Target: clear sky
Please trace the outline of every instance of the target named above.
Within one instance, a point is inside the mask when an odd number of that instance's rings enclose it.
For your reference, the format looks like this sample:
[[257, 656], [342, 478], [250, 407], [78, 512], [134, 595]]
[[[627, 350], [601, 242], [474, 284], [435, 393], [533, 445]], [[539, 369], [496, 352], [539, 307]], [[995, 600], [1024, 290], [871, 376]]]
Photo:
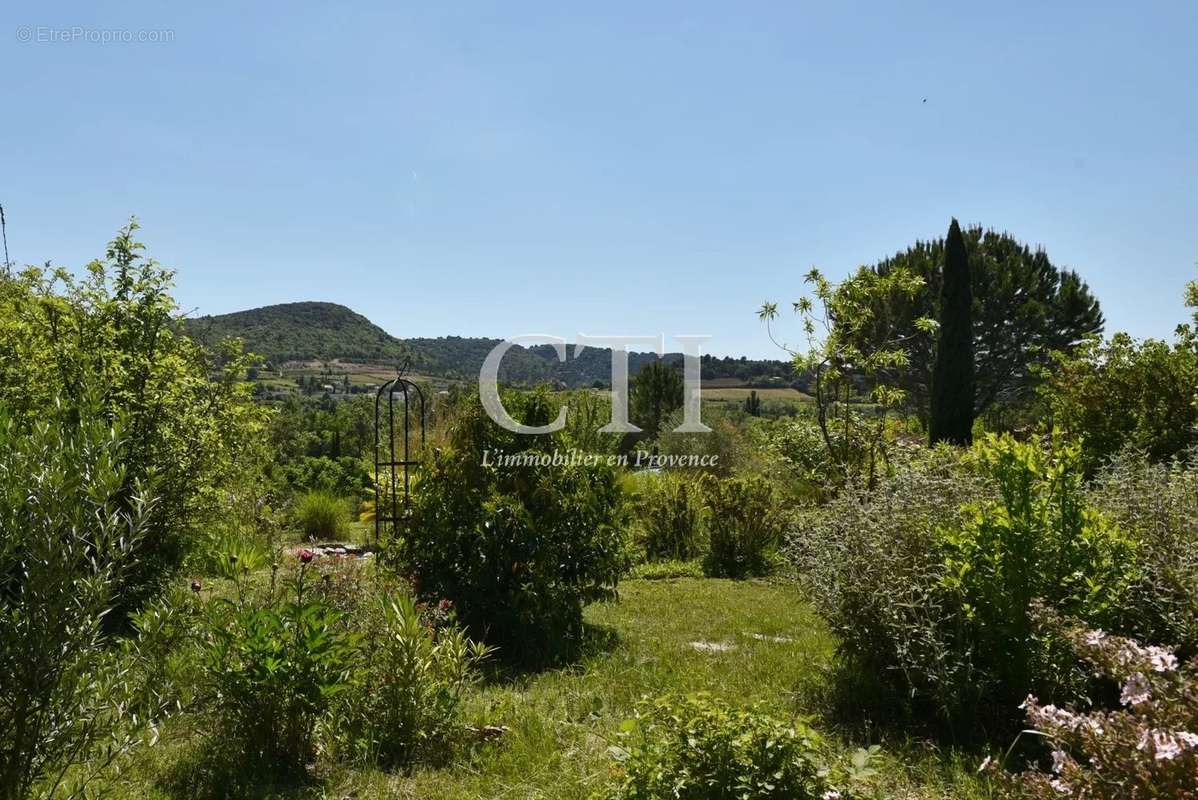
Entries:
[[[1111, 330], [1166, 337], [1186, 315], [1179, 298], [1198, 261], [1198, 2], [778, 3], [513, 2], [259, 3], [112, 3], [6, 4], [0, 40], [0, 200], [7, 212], [12, 260], [78, 266], [97, 254], [123, 220], [136, 213], [151, 254], [179, 270], [177, 298], [196, 313], [220, 313], [269, 303], [313, 299], [345, 303], [399, 336], [555, 334], [710, 333], [716, 354], [775, 355], [754, 313], [763, 300], [794, 300], [812, 264], [835, 276], [946, 230], [950, 216], [1006, 230], [1082, 273], [1101, 300]], [[48, 41], [77, 26], [90, 38], [102, 31], [171, 31], [169, 42]]]

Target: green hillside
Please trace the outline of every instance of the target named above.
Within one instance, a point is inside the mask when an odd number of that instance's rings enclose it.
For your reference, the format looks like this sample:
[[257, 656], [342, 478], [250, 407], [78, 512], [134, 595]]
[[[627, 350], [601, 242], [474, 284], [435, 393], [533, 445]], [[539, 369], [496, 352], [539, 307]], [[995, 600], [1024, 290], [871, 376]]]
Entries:
[[[488, 353], [502, 340], [496, 338], [451, 336], [399, 339], [345, 306], [324, 302], [301, 302], [268, 306], [222, 315], [200, 317], [184, 321], [187, 332], [210, 347], [226, 337], [242, 338], [247, 349], [276, 364], [309, 360], [365, 362], [396, 366], [407, 363], [414, 370], [427, 375], [464, 380], [476, 379]], [[576, 358], [570, 346], [568, 361], [560, 363], [552, 346], [542, 345], [527, 348], [515, 345], [505, 354], [499, 377], [505, 382], [524, 385], [555, 380], [573, 388], [610, 380], [611, 350], [589, 347]], [[726, 380], [736, 384], [789, 385], [797, 379], [791, 364], [782, 361], [703, 356], [703, 380]], [[656, 358], [654, 353], [631, 353], [628, 359], [631, 375]], [[682, 354], [666, 354], [667, 363], [681, 364]]]
[[185, 327], [190, 335], [211, 346], [227, 337], [241, 338], [249, 350], [274, 363], [315, 359], [327, 360], [342, 359], [373, 361], [403, 361], [411, 355], [403, 343], [363, 316], [344, 306], [325, 302], [298, 302], [267, 306], [223, 315], [207, 316], [186, 320]]

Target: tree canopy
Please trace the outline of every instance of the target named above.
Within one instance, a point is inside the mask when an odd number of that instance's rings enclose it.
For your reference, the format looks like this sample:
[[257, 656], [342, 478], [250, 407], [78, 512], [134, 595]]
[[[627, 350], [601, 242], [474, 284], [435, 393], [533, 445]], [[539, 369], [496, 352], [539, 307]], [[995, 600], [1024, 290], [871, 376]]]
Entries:
[[[967, 251], [972, 293], [972, 323], [975, 372], [974, 411], [981, 414], [992, 406], [1028, 399], [1036, 382], [1035, 367], [1049, 364], [1052, 350], [1071, 350], [1088, 335], [1102, 333], [1104, 319], [1099, 304], [1077, 272], [1055, 266], [1043, 249], [1032, 249], [1008, 234], [972, 226], [962, 231]], [[918, 319], [940, 319], [945, 243], [944, 238], [917, 244], [868, 268], [877, 274], [886, 275], [900, 268], [924, 280], [921, 289], [909, 297], [891, 297], [886, 300], [894, 305], [886, 316], [895, 322], [897, 333], [908, 342], [909, 366], [898, 378], [913, 405], [924, 413], [929, 409], [935, 338], [916, 336]], [[864, 328], [856, 334], [868, 340], [874, 332]]]

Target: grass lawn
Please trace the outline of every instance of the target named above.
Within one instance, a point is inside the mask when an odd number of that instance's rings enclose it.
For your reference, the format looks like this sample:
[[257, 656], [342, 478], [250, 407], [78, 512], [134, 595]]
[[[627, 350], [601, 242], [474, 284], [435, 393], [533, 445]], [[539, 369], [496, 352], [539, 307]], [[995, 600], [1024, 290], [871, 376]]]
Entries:
[[[762, 701], [775, 716], [817, 715], [826, 671], [833, 657], [834, 641], [793, 586], [761, 581], [741, 582], [683, 577], [676, 580], [631, 580], [621, 585], [619, 602], [591, 606], [586, 615], [592, 633], [588, 654], [571, 667], [493, 680], [478, 689], [470, 701], [468, 715], [473, 721], [507, 725], [512, 730], [500, 743], [481, 746], [449, 766], [402, 775], [348, 769], [324, 777], [323, 784], [269, 796], [292, 797], [445, 799], [482, 798], [587, 798], [617, 774], [607, 751], [617, 729], [641, 696], [704, 690], [739, 706]], [[880, 740], [886, 751], [877, 798], [955, 798], [988, 796], [972, 776], [974, 759], [957, 759], [905, 741]], [[132, 767], [118, 797], [172, 797], [155, 786], [155, 773], [169, 765], [171, 747], [145, 752]], [[842, 740], [829, 737], [845, 750], [876, 742]], [[828, 732], [832, 727], [816, 718], [815, 724]]]

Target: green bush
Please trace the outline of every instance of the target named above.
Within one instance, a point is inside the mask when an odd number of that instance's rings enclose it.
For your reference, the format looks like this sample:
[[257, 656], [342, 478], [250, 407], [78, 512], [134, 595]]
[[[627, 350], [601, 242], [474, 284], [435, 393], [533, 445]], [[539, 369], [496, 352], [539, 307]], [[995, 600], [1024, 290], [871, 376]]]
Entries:
[[1198, 469], [1193, 462], [1155, 463], [1146, 455], [1124, 452], [1114, 459], [1087, 489], [1090, 503], [1108, 515], [1136, 540], [1141, 568], [1138, 578], [1120, 604], [1118, 628], [1149, 642], [1172, 642], [1185, 654], [1198, 654]]
[[613, 751], [621, 763], [623, 774], [618, 784], [606, 796], [612, 800], [733, 800], [744, 798], [759, 800], [803, 800], [827, 797], [832, 790], [827, 779], [820, 735], [801, 722], [785, 723], [768, 716], [762, 709], [736, 711], [702, 693], [681, 698], [667, 697], [640, 703], [635, 718], [623, 722], [620, 746]]
[[702, 498], [698, 483], [669, 473], [644, 476], [635, 510], [642, 545], [647, 561], [688, 560], [695, 558], [702, 548]]
[[722, 479], [708, 476], [703, 484], [706, 501], [709, 550], [705, 562], [705, 570], [710, 576], [738, 578], [766, 573], [769, 567], [769, 556], [775, 552], [783, 532], [783, 522], [778, 509], [778, 500], [770, 483], [761, 477], [751, 477]]
[[435, 762], [444, 761], [463, 732], [459, 710], [464, 690], [478, 678], [478, 667], [490, 654], [488, 647], [471, 642], [462, 631], [452, 625], [434, 628], [409, 594], [399, 594], [374, 597], [373, 610], [363, 620], [363, 663], [353, 690], [343, 695], [340, 725], [346, 746], [355, 758], [389, 767], [408, 766], [418, 761]]
[[[210, 605], [204, 659], [206, 682], [215, 701], [220, 746], [235, 748], [239, 757], [254, 765], [284, 773], [297, 773], [315, 754], [314, 733], [318, 724], [328, 718], [337, 695], [349, 687], [356, 659], [354, 638], [346, 631], [340, 613], [320, 600], [305, 583], [307, 569], [302, 566], [296, 578], [288, 582], [295, 597], [277, 608], [269, 597], [267, 602], [239, 601], [215, 600]], [[311, 557], [303, 551], [300, 559]]]
[[0, 280], [0, 398], [24, 424], [53, 416], [56, 398], [93, 394], [98, 415], [106, 419], [125, 418], [121, 491], [128, 497], [137, 483], [153, 480], [156, 503], [146, 511], [146, 534], [139, 540], [135, 563], [122, 574], [123, 587], [108, 623], [113, 626], [158, 592], [180, 564], [200, 532], [226, 515], [227, 488], [236, 487], [259, 464], [255, 454], [266, 440], [262, 433], [269, 410], [252, 402], [252, 385], [242, 380], [250, 359], [232, 342], [213, 355], [179, 332], [177, 307], [170, 293], [173, 273], [141, 255], [142, 245], [134, 240], [137, 224], [131, 223], [109, 244], [104, 258], [87, 264], [81, 277], [63, 268], [29, 268], [10, 279]]
[[296, 504], [295, 513], [296, 523], [307, 541], [338, 541], [345, 536], [348, 526], [349, 506], [344, 499], [323, 491], [311, 491], [301, 496]]
[[1198, 388], [1198, 350], [1191, 336], [1183, 336], [1174, 345], [1158, 340], [1137, 341], [1124, 333], [1117, 333], [1107, 342], [1091, 339], [1072, 355], [1055, 354], [1055, 364], [1042, 371], [1046, 380], [1040, 391], [1054, 424], [1081, 441], [1088, 475], [1100, 469], [1104, 462], [1125, 448], [1140, 450], [1156, 461], [1168, 461], [1198, 442], [1198, 408], [1193, 401]]
[[1081, 453], [1075, 445], [1057, 445], [1056, 450], [1004, 438], [987, 437], [966, 460], [942, 449], [883, 483], [872, 493], [849, 493], [805, 519], [789, 548], [826, 620], [840, 638], [850, 677], [870, 676], [887, 705], [947, 721], [957, 733], [1013, 722], [1012, 712], [1029, 688], [1045, 696], [1068, 697], [1081, 690], [1083, 679], [1059, 644], [1035, 635], [1028, 609], [1035, 597], [1093, 624], [1115, 625], [1138, 575], [1136, 546], [1110, 518], [1087, 507], [1082, 490]]
[[[535, 661], [559, 655], [563, 644], [580, 634], [584, 604], [613, 596], [616, 583], [628, 565], [620, 518], [621, 496], [613, 470], [600, 464], [552, 464], [553, 437], [512, 434], [489, 419], [476, 395], [463, 396], [447, 429], [447, 446], [428, 464], [412, 502], [412, 516], [405, 537], [391, 548], [388, 557], [416, 577], [421, 597], [435, 601], [448, 597], [473, 635], [500, 646], [502, 657]], [[531, 425], [547, 423], [556, 413], [545, 393], [509, 394], [503, 399], [513, 416]], [[494, 462], [497, 454], [527, 458], [532, 463], [500, 466]]]
[[0, 407], [0, 746], [0, 798], [16, 800], [30, 796], [36, 784], [47, 796], [59, 790], [83, 792], [85, 785], [63, 786], [65, 765], [98, 754], [100, 767], [133, 744], [136, 727], [125, 719], [126, 705], [139, 690], [118, 667], [101, 623], [117, 601], [142, 544], [154, 504], [140, 486], [126, 484], [126, 443], [91, 407], [63, 408], [54, 417], [23, 426]]
[[1035, 598], [1093, 625], [1117, 625], [1122, 603], [1138, 574], [1135, 543], [1108, 517], [1086, 506], [1082, 486], [1082, 460], [1079, 446], [1059, 443], [1052, 449], [991, 435], [974, 450], [980, 466], [996, 487], [1000, 498], [966, 507], [964, 524], [943, 530], [940, 550], [943, 570], [938, 586], [955, 612], [959, 646], [968, 646], [974, 663], [973, 690], [980, 701], [1018, 703], [1029, 687], [1050, 693], [1058, 665], [1039, 663], [1045, 648], [1034, 634], [1030, 606]]

